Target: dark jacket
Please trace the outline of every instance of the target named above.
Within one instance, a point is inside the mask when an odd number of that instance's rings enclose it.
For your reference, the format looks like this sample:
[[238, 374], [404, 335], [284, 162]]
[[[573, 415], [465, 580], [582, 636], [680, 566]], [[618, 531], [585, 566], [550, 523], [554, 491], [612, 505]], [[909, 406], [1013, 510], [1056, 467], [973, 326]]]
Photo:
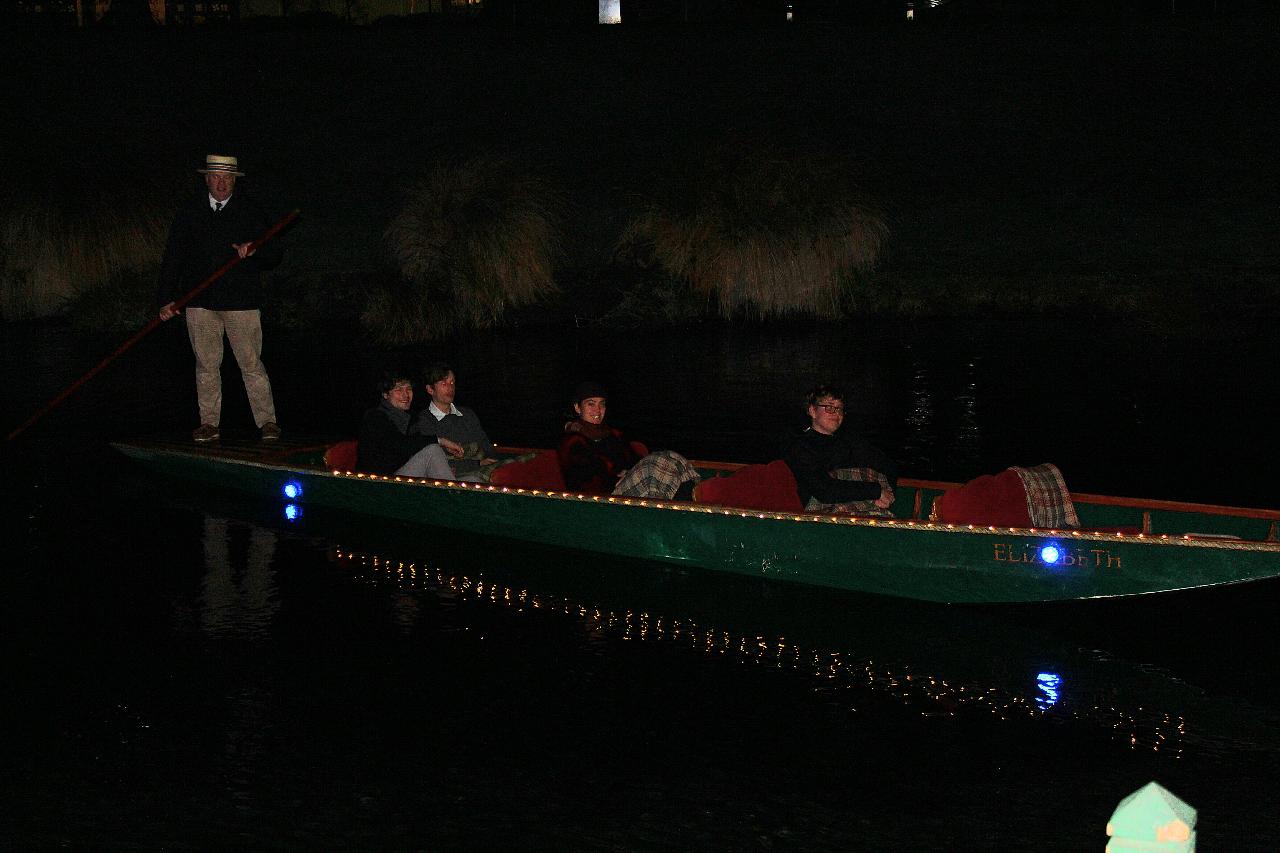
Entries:
[[802, 505], [814, 497], [821, 503], [833, 504], [879, 499], [882, 487], [876, 482], [849, 481], [832, 478], [828, 472], [842, 468], [870, 468], [882, 474], [895, 486], [897, 478], [897, 466], [887, 455], [854, 433], [841, 430], [834, 435], [826, 435], [809, 428], [797, 436], [783, 441], [783, 459], [794, 474]]
[[435, 437], [415, 434], [412, 425], [406, 420], [406, 427], [403, 431], [383, 404], [364, 412], [358, 438], [357, 451], [357, 470], [364, 472], [390, 475], [401, 467], [415, 454], [424, 447], [435, 442]]
[[[209, 205], [207, 192], [202, 192], [178, 208], [171, 225], [158, 277], [157, 302], [161, 307], [183, 296], [237, 255], [232, 244], [250, 242], [262, 236], [273, 224], [263, 208], [242, 193], [235, 193], [221, 212], [214, 212]], [[191, 306], [219, 310], [248, 310], [261, 308], [262, 294], [261, 272], [274, 268], [283, 257], [278, 238], [260, 246], [253, 255], [241, 261], [191, 302]]]
[[452, 440], [464, 447], [464, 455], [460, 458], [451, 458], [450, 462], [456, 474], [463, 475], [480, 470], [482, 460], [493, 455], [494, 447], [474, 411], [466, 407], [456, 406], [462, 415], [446, 414], [444, 418], [438, 421], [428, 408], [424, 407], [419, 414], [415, 431], [424, 435], [437, 436]]
[[565, 435], [558, 448], [557, 453], [565, 483], [568, 489], [592, 495], [610, 495], [617, 484], [621, 473], [633, 466], [640, 458], [620, 430], [609, 427], [601, 427], [594, 431], [595, 435], [591, 437], [581, 432], [571, 432]]

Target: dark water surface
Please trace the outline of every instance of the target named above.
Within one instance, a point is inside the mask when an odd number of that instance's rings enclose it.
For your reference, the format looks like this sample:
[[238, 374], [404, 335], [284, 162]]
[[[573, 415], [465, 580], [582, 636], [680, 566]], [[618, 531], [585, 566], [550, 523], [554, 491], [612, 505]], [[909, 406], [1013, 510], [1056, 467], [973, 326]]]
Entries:
[[[1154, 778], [1199, 810], [1202, 850], [1274, 850], [1280, 833], [1280, 704], [1272, 621], [1280, 594], [1273, 585], [1138, 602], [1019, 608], [949, 608], [717, 577], [420, 529], [380, 525], [308, 508], [289, 522], [276, 501], [200, 492], [138, 472], [105, 445], [110, 438], [191, 429], [194, 410], [189, 351], [175, 328], [150, 339], [5, 452], [4, 570], [0, 570], [5, 734], [0, 781], [0, 847], [15, 849], [1077, 850], [1102, 848], [1105, 823], [1119, 799]], [[1039, 321], [918, 327], [855, 326], [624, 334], [508, 332], [406, 359], [446, 354], [458, 368], [461, 401], [477, 407], [495, 439], [520, 445], [550, 442], [568, 386], [588, 374], [611, 384], [611, 419], [649, 441], [697, 456], [763, 460], [812, 377], [835, 376], [851, 390], [852, 420], [920, 476], [952, 479], [1053, 460], [1075, 489], [1274, 506], [1274, 431], [1260, 412], [1279, 389], [1265, 322], [1184, 334]], [[285, 429], [342, 435], [355, 426], [379, 353], [274, 335], [267, 356]], [[5, 328], [2, 398], [7, 430], [111, 349], [54, 325]], [[249, 425], [243, 393], [230, 381], [224, 431]]]

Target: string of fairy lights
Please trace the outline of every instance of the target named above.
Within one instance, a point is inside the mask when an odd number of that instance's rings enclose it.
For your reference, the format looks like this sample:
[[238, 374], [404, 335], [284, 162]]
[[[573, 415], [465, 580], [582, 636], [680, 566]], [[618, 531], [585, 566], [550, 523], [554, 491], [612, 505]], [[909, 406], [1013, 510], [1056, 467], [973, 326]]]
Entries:
[[886, 518], [833, 514], [747, 510], [726, 506], [657, 499], [591, 495], [557, 490], [438, 480], [397, 475], [383, 475], [332, 469], [328, 473], [335, 478], [363, 480], [463, 491], [509, 494], [535, 498], [609, 504], [632, 507], [764, 519], [963, 534], [1062, 537], [1083, 542], [1123, 542], [1220, 550], [1280, 552], [1276, 521], [1265, 540], [1240, 539], [1203, 534], [1150, 533], [1121, 530], [1107, 531], [987, 525], [944, 522], [927, 519]]
[[1103, 704], [1072, 708], [1060, 701], [1058, 676], [1043, 672], [1037, 679], [1037, 694], [1023, 695], [1001, 688], [951, 682], [939, 676], [917, 674], [901, 668], [858, 659], [843, 652], [804, 647], [783, 637], [752, 636], [732, 633], [690, 620], [641, 611], [609, 609], [466, 575], [452, 574], [444, 569], [340, 548], [332, 549], [331, 558], [349, 569], [356, 579], [379, 585], [390, 584], [402, 591], [435, 592], [522, 612], [557, 613], [581, 623], [586, 631], [625, 641], [674, 644], [695, 652], [790, 671], [812, 679], [814, 690], [857, 711], [860, 704], [877, 699], [895, 701], [927, 718], [985, 714], [1000, 722], [1024, 720], [1072, 720], [1108, 729], [1111, 738], [1133, 750], [1148, 750], [1181, 759], [1188, 726], [1185, 717], [1142, 706], [1131, 710]]

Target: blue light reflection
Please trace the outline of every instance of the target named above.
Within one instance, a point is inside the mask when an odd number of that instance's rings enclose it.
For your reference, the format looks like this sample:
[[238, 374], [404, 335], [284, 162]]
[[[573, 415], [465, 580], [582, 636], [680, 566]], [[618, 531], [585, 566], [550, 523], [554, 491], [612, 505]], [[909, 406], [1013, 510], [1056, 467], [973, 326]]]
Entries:
[[1037, 683], [1040, 693], [1036, 698], [1036, 703], [1040, 710], [1046, 711], [1059, 701], [1061, 682], [1061, 677], [1054, 673], [1046, 673], [1037, 674]]
[[290, 503], [283, 508], [284, 517], [291, 522], [296, 521], [302, 517], [303, 513], [302, 509], [298, 504]]

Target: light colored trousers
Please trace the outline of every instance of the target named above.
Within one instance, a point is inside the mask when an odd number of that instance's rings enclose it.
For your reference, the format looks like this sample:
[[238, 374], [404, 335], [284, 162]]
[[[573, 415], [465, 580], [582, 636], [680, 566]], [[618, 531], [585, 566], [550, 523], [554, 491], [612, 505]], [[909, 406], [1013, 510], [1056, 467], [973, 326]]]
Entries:
[[434, 443], [424, 447], [416, 453], [402, 466], [394, 472], [394, 475], [445, 480], [453, 479], [454, 475], [445, 451], [440, 445]]
[[256, 426], [260, 428], [266, 423], [276, 423], [276, 418], [270, 381], [261, 360], [262, 334], [259, 310], [216, 311], [202, 308], [187, 307], [186, 312], [186, 326], [196, 361], [196, 386], [201, 424], [220, 426], [222, 398], [221, 367], [224, 351], [224, 334], [239, 366]]

